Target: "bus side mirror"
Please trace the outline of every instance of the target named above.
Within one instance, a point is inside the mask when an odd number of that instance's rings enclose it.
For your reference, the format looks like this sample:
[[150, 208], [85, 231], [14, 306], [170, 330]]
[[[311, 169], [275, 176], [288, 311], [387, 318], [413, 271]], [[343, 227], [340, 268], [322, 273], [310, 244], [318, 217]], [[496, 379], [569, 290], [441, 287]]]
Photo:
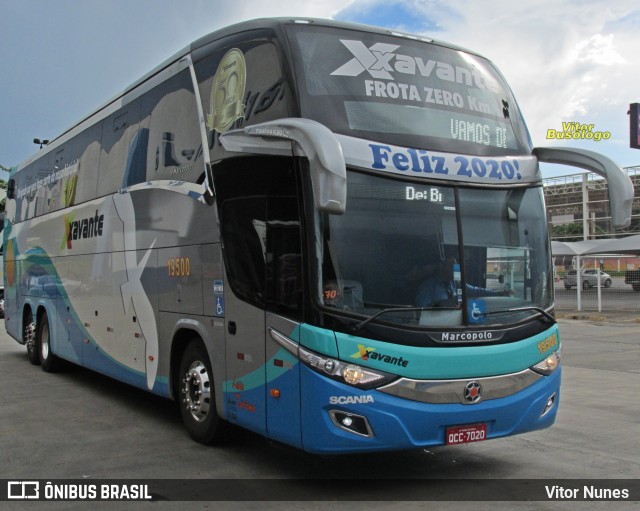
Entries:
[[631, 220], [632, 203], [634, 196], [634, 188], [630, 179], [621, 167], [604, 155], [588, 150], [564, 147], [535, 148], [532, 153], [542, 162], [553, 163], [578, 167], [594, 172], [605, 178], [608, 184], [610, 206], [613, 228], [629, 227]]
[[343, 214], [346, 207], [346, 166], [341, 145], [333, 133], [325, 126], [315, 121], [299, 118], [285, 118], [249, 126], [242, 129], [230, 131], [220, 136], [220, 140], [225, 150], [232, 152], [288, 156], [292, 154], [308, 158], [309, 162], [315, 206], [318, 210], [332, 214]]

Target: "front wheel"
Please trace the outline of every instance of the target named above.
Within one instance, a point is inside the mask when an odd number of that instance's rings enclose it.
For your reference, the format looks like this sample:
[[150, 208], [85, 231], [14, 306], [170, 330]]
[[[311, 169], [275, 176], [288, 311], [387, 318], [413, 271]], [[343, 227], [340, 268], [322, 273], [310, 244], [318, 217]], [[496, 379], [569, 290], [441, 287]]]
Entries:
[[180, 365], [180, 391], [178, 396], [183, 422], [190, 436], [196, 441], [203, 444], [211, 444], [221, 440], [224, 422], [218, 415], [216, 409], [213, 376], [210, 360], [204, 345], [199, 339], [193, 339], [188, 344], [183, 354]]

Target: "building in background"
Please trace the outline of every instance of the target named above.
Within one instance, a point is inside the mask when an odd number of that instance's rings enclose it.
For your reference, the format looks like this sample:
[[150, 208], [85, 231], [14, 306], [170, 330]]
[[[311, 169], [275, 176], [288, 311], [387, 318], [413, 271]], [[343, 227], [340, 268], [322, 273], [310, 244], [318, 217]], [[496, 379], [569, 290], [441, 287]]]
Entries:
[[[625, 229], [613, 230], [611, 223], [607, 182], [595, 173], [581, 173], [545, 179], [544, 189], [550, 235], [553, 241], [570, 242], [624, 238], [640, 234], [640, 165], [624, 168], [635, 187], [631, 224]], [[631, 287], [625, 284], [624, 277], [626, 270], [640, 270], [640, 246], [637, 254], [619, 253], [592, 254], [584, 257], [579, 261], [584, 271], [594, 271], [598, 267], [612, 277], [613, 289], [608, 291], [609, 295], [617, 291], [631, 291]], [[554, 269], [557, 283], [556, 296], [558, 308], [574, 308], [575, 288], [570, 297], [558, 292], [562, 287], [562, 283], [567, 284], [566, 277], [571, 270], [575, 274], [577, 259], [573, 257], [554, 254]], [[616, 308], [638, 310], [638, 300], [634, 298], [627, 305], [617, 300], [609, 305]]]
[[613, 238], [618, 238], [636, 234], [640, 234], [640, 165], [624, 168], [634, 185], [635, 191], [631, 225], [625, 229], [615, 230], [611, 228], [611, 218], [609, 206], [607, 182], [595, 173], [581, 173], [545, 179], [544, 184], [545, 198], [551, 238], [555, 241], [579, 241], [592, 239]]

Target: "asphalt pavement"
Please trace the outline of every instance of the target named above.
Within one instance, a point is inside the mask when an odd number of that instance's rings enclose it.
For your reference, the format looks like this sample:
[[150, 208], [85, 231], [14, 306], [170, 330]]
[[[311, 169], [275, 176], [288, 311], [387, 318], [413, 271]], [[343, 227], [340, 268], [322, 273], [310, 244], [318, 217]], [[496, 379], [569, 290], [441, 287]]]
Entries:
[[[531, 497], [531, 487], [540, 489], [542, 481], [550, 488], [596, 480], [617, 490], [628, 481], [640, 481], [640, 399], [640, 323], [633, 313], [559, 320], [563, 355], [563, 379], [557, 423], [552, 428], [519, 436], [466, 445], [405, 452], [319, 457], [289, 448], [237, 429], [223, 446], [204, 447], [189, 440], [173, 403], [72, 365], [51, 375], [28, 363], [25, 349], [2, 331], [0, 341], [0, 480], [80, 480], [89, 482], [115, 479], [199, 481], [210, 488], [235, 488], [236, 496], [221, 502], [207, 492], [207, 500], [181, 504], [163, 501], [163, 491], [155, 489], [158, 501], [136, 503], [2, 502], [3, 509], [131, 508], [246, 509], [248, 500], [252, 509], [398, 509], [488, 510], [507, 509], [637, 509], [637, 503], [624, 500], [579, 502], [569, 499]], [[262, 502], [258, 495], [271, 480], [273, 493]], [[462, 497], [465, 490], [479, 492], [475, 502]], [[426, 487], [433, 491], [433, 499], [443, 498], [448, 502], [434, 502], [424, 494]]]

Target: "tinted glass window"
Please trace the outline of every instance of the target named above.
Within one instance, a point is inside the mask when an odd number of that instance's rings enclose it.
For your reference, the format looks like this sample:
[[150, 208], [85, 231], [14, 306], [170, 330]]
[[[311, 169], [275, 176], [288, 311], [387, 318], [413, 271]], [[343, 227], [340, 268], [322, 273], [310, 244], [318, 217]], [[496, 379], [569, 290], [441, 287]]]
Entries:
[[291, 26], [287, 28], [294, 53], [301, 100], [302, 115], [321, 122], [336, 132], [402, 146], [481, 155], [530, 153], [531, 147], [529, 136], [514, 98], [500, 74], [489, 61], [474, 54], [428, 42], [355, 31], [332, 29], [325, 27]]
[[221, 213], [221, 229], [226, 267], [231, 288], [237, 296], [260, 307], [298, 317], [302, 312], [302, 249], [296, 178], [292, 159], [270, 158], [238, 158], [225, 161], [214, 167], [217, 198]]
[[[196, 99], [190, 74], [188, 68], [152, 90], [144, 99], [139, 136], [132, 148], [131, 158], [135, 160], [135, 152], [146, 155], [146, 181], [164, 180], [175, 180], [191, 182], [198, 182], [204, 174], [204, 163]], [[128, 178], [130, 182], [135, 181], [140, 178]]]
[[211, 148], [215, 147], [216, 135], [241, 126], [290, 116], [287, 98], [289, 94], [282, 74], [280, 62], [275, 44], [262, 40], [239, 42], [235, 45], [223, 47], [195, 63], [203, 109], [207, 126]]

